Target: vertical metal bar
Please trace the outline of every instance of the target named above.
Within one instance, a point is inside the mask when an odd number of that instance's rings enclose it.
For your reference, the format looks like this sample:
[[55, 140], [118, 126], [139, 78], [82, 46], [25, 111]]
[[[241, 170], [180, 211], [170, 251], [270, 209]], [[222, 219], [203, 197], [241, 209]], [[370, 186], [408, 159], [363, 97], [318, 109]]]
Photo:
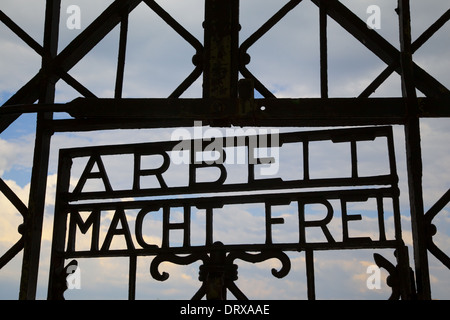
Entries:
[[128, 296], [128, 300], [135, 300], [136, 298], [136, 282], [137, 262], [137, 257], [136, 255], [132, 255], [130, 256], [129, 267], [129, 285]]
[[386, 241], [385, 223], [384, 220], [384, 212], [383, 197], [378, 195], [376, 199], [377, 203], [378, 222], [379, 232], [380, 237], [379, 240], [382, 241]]
[[[51, 132], [45, 128], [44, 122], [53, 118], [53, 114], [48, 112], [40, 112], [37, 116], [37, 124], [35, 145], [29, 201], [29, 218], [25, 226], [24, 239], [24, 251], [19, 299], [35, 299], [36, 295], [38, 277], [40, 252], [42, 231], [45, 203], [50, 146]], [[46, 5], [44, 39], [44, 55], [42, 59], [42, 69], [48, 72], [46, 81], [42, 83], [39, 96], [39, 103], [54, 103], [55, 89], [54, 77], [50, 70], [46, 70], [47, 61], [53, 59], [57, 54], [61, 0], [47, 0]]]
[[307, 283], [307, 290], [308, 300], [315, 300], [316, 298], [315, 290], [314, 261], [313, 250], [307, 249], [305, 252], [306, 269]]
[[206, 207], [206, 236], [205, 245], [208, 246], [212, 245], [213, 243], [213, 208], [211, 207]]
[[321, 98], [328, 98], [328, 58], [327, 35], [327, 5], [326, 1], [321, 0], [319, 9], [320, 21], [320, 65], [321, 87]]
[[402, 71], [402, 87], [403, 95], [407, 101], [408, 115], [405, 124], [405, 131], [407, 162], [408, 179], [412, 229], [414, 246], [414, 255], [418, 296], [419, 299], [431, 299], [431, 292], [427, 251], [427, 239], [424, 221], [423, 192], [422, 187], [422, 153], [420, 141], [420, 121], [418, 115], [419, 106], [417, 100], [416, 91], [414, 83], [411, 40], [410, 11], [409, 0], [398, 0], [400, 19], [400, 32], [401, 54], [400, 58]]
[[304, 180], [308, 180], [310, 179], [309, 166], [309, 141], [305, 140], [303, 143], [303, 172], [304, 176], [303, 178]]
[[183, 224], [183, 245], [184, 247], [188, 247], [190, 246], [191, 232], [191, 208], [189, 205], [185, 205], [184, 208], [184, 220], [182, 224]]
[[399, 271], [400, 291], [400, 295], [403, 300], [411, 300], [416, 298], [413, 290], [414, 286], [412, 285], [413, 281], [412, 276], [412, 271], [409, 265], [409, 259], [408, 248], [405, 246], [401, 246], [396, 249], [395, 253], [397, 260], [397, 268]]
[[123, 13], [121, 22], [120, 33], [119, 47], [118, 60], [116, 80], [115, 89], [115, 98], [118, 99], [122, 98], [123, 90], [124, 72], [125, 68], [126, 48], [127, 44], [128, 28], [129, 14], [127, 9]]
[[226, 1], [220, 0], [205, 0], [204, 44], [205, 48], [204, 61], [203, 98], [235, 98], [239, 95], [237, 86], [238, 80], [238, 76], [239, 54], [238, 49], [239, 43], [238, 39], [239, 29], [239, 0], [230, 0]]
[[70, 175], [72, 163], [72, 159], [68, 156], [60, 153], [58, 164], [57, 186], [57, 190], [55, 202], [55, 211], [53, 225], [52, 243], [48, 287], [47, 299], [52, 300], [59, 299], [59, 288], [61, 285], [61, 274], [64, 269], [64, 258], [60, 253], [64, 251], [66, 235], [67, 221], [68, 216], [67, 201], [65, 196], [69, 190], [70, 182]]
[[354, 178], [358, 178], [358, 166], [357, 161], [358, 163], [357, 156], [357, 143], [355, 140], [351, 140], [353, 141], [350, 141], [351, 149], [351, 167], [352, 172], [351, 177]]

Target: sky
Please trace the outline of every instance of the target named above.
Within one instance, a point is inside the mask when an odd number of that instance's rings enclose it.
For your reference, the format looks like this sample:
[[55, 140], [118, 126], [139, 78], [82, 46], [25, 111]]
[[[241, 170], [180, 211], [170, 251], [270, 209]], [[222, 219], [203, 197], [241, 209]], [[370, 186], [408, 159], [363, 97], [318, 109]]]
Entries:
[[[318, 9], [311, 1], [305, 0], [249, 49], [251, 61], [247, 68], [278, 98], [320, 97], [318, 23]], [[130, 14], [130, 20], [123, 96], [129, 98], [166, 98], [194, 68], [191, 61], [196, 51], [145, 5], [141, 4]], [[368, 277], [367, 268], [374, 264], [373, 253], [377, 252], [394, 262], [392, 250], [349, 250], [315, 252], [316, 295], [318, 299], [387, 299], [391, 289], [385, 285], [386, 271], [382, 270], [381, 289], [370, 290], [366, 284]], [[37, 298], [46, 299], [59, 150], [64, 148], [171, 140], [175, 129], [159, 130], [126, 130], [55, 134], [52, 139]], [[329, 17], [328, 21], [329, 79], [329, 97], [356, 97], [387, 66]], [[275, 258], [255, 265], [240, 261], [237, 285], [250, 299], [306, 299], [305, 255], [301, 253], [289, 253], [292, 266], [290, 273], [282, 280], [271, 276], [270, 269], [281, 265]], [[34, 145], [35, 115], [23, 115], [0, 135], [0, 176], [23, 201], [27, 203]], [[446, 119], [421, 119], [424, 204], [426, 212], [450, 187], [450, 154], [447, 149], [450, 133], [450, 121]], [[66, 291], [67, 299], [127, 299], [128, 261], [122, 258], [97, 259], [79, 259], [81, 274], [81, 289]], [[0, 103], [1, 105], [40, 70], [40, 57], [1, 23], [0, 28]], [[201, 285], [198, 279], [199, 262], [187, 267], [165, 263], [159, 268], [169, 273], [171, 278], [164, 282], [155, 281], [149, 274], [150, 257], [139, 257], [137, 273], [137, 299], [189, 299]], [[119, 33], [118, 26], [68, 73], [100, 97], [107, 98], [113, 97]], [[264, 240], [264, 213], [259, 205], [227, 206], [214, 216], [214, 239], [229, 243], [258, 243]], [[59, 52], [81, 33], [112, 1], [102, 0], [62, 0]], [[449, 27], [448, 23], [414, 54], [414, 61], [444, 85], [450, 88], [450, 46]], [[45, 0], [1, 0], [0, 9], [41, 44], [42, 40]], [[380, 29], [375, 30], [395, 47], [399, 48], [396, 0], [340, 0], [364, 21], [370, 18], [366, 8], [376, 4], [380, 9]], [[348, 174], [348, 144], [314, 144], [311, 150], [312, 170], [317, 177]], [[403, 237], [408, 247], [412, 267], [413, 261], [403, 126], [393, 126], [400, 192], [400, 206]], [[241, 22], [240, 43], [246, 39], [288, 1], [242, 0], [240, 10]], [[156, 1], [203, 43], [203, 0], [158, 0]], [[447, 0], [420, 1], [411, 0], [413, 41], [449, 8]], [[4, 196], [0, 194], [0, 255], [19, 239], [17, 228], [22, 222], [19, 214]], [[0, 299], [16, 299], [18, 295], [22, 254], [0, 271]], [[449, 270], [429, 254], [432, 295], [434, 299], [450, 299]], [[278, 206], [272, 215], [285, 218], [285, 224], [274, 226], [274, 241], [295, 241], [297, 235], [295, 206]], [[365, 204], [357, 203], [351, 209], [353, 213], [362, 213], [363, 220], [350, 222], [352, 236], [377, 236], [375, 215]], [[384, 168], [386, 159], [382, 144], [361, 144], [361, 170], [378, 172]], [[129, 182], [130, 162], [122, 158], [112, 157], [104, 161], [113, 184], [124, 188]], [[433, 241], [445, 252], [450, 253], [450, 206], [446, 207], [433, 221], [439, 230]], [[299, 167], [291, 161], [299, 150], [288, 146], [280, 150], [281, 166], [278, 176], [289, 181]], [[374, 93], [372, 97], [401, 97], [400, 76], [394, 74]], [[199, 244], [204, 240], [204, 211], [193, 211], [192, 242]], [[61, 80], [56, 87], [56, 103], [66, 103], [80, 95]], [[161, 219], [155, 213], [148, 226], [148, 242], [161, 243]], [[81, 29], [69, 29], [66, 23], [70, 16], [65, 9], [76, 4], [80, 9]], [[202, 93], [201, 77], [183, 94], [182, 98], [200, 98]], [[337, 209], [336, 214], [329, 226], [331, 234], [338, 240], [343, 230]], [[240, 180], [243, 166], [229, 166], [229, 178], [231, 182]], [[323, 219], [325, 212], [321, 207], [310, 207], [309, 219]], [[170, 175], [164, 177], [172, 183], [179, 183], [176, 177], [183, 174], [187, 167], [180, 166]], [[87, 160], [82, 158], [74, 167], [73, 188]], [[111, 211], [102, 216], [102, 237], [105, 233], [112, 216]], [[313, 230], [307, 235], [311, 241], [324, 241], [320, 230]], [[387, 212], [386, 221], [388, 235], [392, 236], [392, 218]], [[286, 128], [279, 131], [303, 131], [315, 128]], [[79, 247], [87, 246], [90, 240], [80, 236]], [[134, 222], [136, 213], [129, 212], [129, 221]], [[204, 179], [214, 179], [212, 171]], [[112, 242], [115, 247], [124, 244]], [[62, 113], [56, 117], [68, 117]], [[174, 219], [182, 213], [174, 213]]]

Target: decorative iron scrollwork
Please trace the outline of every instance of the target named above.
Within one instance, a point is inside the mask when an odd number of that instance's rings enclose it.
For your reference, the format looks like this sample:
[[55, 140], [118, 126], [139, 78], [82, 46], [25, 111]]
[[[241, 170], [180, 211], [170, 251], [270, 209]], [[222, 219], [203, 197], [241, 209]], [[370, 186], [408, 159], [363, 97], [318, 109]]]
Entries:
[[202, 283], [201, 287], [194, 295], [192, 299], [197, 300], [202, 298], [206, 295], [207, 300], [226, 300], [226, 291], [229, 290], [237, 299], [244, 300], [248, 300], [244, 293], [238, 288], [235, 282], [238, 278], [238, 266], [233, 262], [237, 259], [252, 263], [257, 263], [272, 259], [278, 259], [282, 265], [279, 270], [273, 268], [271, 271], [274, 276], [278, 278], [283, 278], [290, 272], [291, 264], [289, 257], [284, 252], [273, 250], [252, 254], [242, 251], [232, 251], [227, 254], [226, 248], [220, 241], [213, 244], [209, 255], [205, 253], [196, 253], [186, 256], [180, 256], [173, 254], [161, 254], [156, 256], [153, 260], [150, 267], [150, 273], [155, 280], [162, 281], [169, 279], [169, 273], [159, 271], [159, 265], [164, 262], [169, 262], [181, 265], [188, 265], [202, 259], [203, 263], [199, 269], [199, 279]]
[[199, 260], [202, 260], [204, 264], [209, 258], [206, 253], [201, 253], [199, 254], [193, 254], [186, 256], [179, 256], [175, 254], [160, 254], [155, 257], [152, 262], [150, 268], [150, 273], [155, 280], [161, 281], [165, 281], [169, 278], [169, 274], [166, 272], [160, 273], [158, 269], [159, 265], [164, 262], [169, 262], [180, 265], [188, 265], [193, 263]]
[[425, 221], [427, 236], [427, 247], [430, 252], [440, 261], [448, 268], [450, 269], [450, 257], [445, 253], [434, 243], [433, 238], [437, 233], [437, 229], [436, 225], [432, 223], [433, 219], [439, 214], [450, 201], [450, 188], [429, 210], [425, 215]]
[[[402, 253], [397, 252], [400, 250], [406, 250], [406, 248], [400, 248], [395, 250], [394, 254], [400, 262], [396, 266], [388, 260], [379, 254], [375, 253], [374, 255], [374, 259], [377, 266], [386, 270], [389, 274], [386, 280], [386, 284], [393, 290], [388, 300], [398, 300], [403, 297], [410, 299], [415, 299], [415, 293], [416, 291], [414, 283], [414, 273], [412, 269], [408, 266], [402, 266], [398, 256]], [[405, 269], [408, 274], [405, 277]]]
[[282, 264], [281, 270], [276, 270], [274, 267], [271, 271], [273, 276], [280, 279], [286, 276], [289, 272], [291, 267], [291, 263], [289, 258], [283, 251], [279, 251], [269, 250], [271, 251], [266, 251], [256, 254], [252, 254], [245, 252], [233, 252], [228, 255], [227, 258], [230, 262], [234, 261], [235, 259], [239, 259], [247, 262], [256, 263], [262, 262], [274, 258], [279, 260]]
[[389, 300], [398, 300], [400, 297], [400, 286], [397, 268], [389, 261], [385, 258], [379, 254], [375, 253], [374, 258], [375, 262], [378, 267], [386, 269], [386, 270], [389, 274], [389, 275], [386, 280], [386, 284], [390, 287], [392, 288], [392, 292], [390, 298], [389, 296]]
[[53, 293], [52, 295], [54, 300], [65, 300], [64, 296], [64, 292], [68, 289], [68, 285], [67, 278], [70, 274], [74, 273], [77, 268], [78, 268], [78, 264], [77, 260], [73, 260], [67, 264], [57, 275], [55, 278], [55, 283], [53, 287]]

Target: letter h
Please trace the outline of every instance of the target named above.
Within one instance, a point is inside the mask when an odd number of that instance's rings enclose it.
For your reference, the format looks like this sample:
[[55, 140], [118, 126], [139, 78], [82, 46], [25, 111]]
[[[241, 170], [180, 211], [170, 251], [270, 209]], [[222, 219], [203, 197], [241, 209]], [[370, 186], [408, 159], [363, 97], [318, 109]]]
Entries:
[[190, 219], [191, 221], [190, 212], [190, 206], [186, 205], [184, 207], [184, 222], [178, 223], [170, 223], [170, 207], [168, 206], [163, 207], [163, 232], [162, 247], [167, 249], [170, 245], [169, 238], [170, 230], [184, 230], [183, 243], [183, 247], [187, 247], [190, 246]]

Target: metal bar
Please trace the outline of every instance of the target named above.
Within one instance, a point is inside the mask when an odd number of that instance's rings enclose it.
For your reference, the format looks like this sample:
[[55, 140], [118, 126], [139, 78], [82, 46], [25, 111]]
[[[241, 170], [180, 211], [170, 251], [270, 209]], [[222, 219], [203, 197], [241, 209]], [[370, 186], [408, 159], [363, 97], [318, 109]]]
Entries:
[[[339, 1], [328, 1], [328, 15], [332, 18], [383, 61], [389, 65], [395, 63], [398, 59], [400, 52], [386, 40], [375, 31], [368, 29], [366, 23], [359, 18]], [[416, 87], [428, 97], [439, 99], [444, 99], [448, 102], [450, 98], [450, 91], [438, 81], [413, 62], [413, 68]], [[310, 0], [318, 6], [321, 0]], [[396, 71], [401, 75], [402, 69], [397, 67]]]
[[[236, 251], [255, 252], [259, 252], [267, 250], [279, 250], [283, 251], [296, 252], [309, 250], [316, 251], [351, 250], [358, 249], [396, 249], [402, 244], [396, 240], [389, 240], [387, 241], [376, 241], [366, 242], [362, 241], [326, 243], [327, 242], [303, 243], [276, 243], [268, 245], [264, 243], [258, 244], [224, 244], [223, 249], [229, 252]], [[129, 257], [130, 255], [145, 256], [153, 256], [161, 254], [191, 254], [201, 252], [209, 252], [214, 246], [192, 246], [188, 247], [151, 247], [140, 249], [117, 249], [105, 251], [76, 251], [60, 253], [59, 255], [65, 259], [97, 258], [106, 257]]]
[[119, 49], [118, 58], [117, 72], [116, 76], [115, 93], [115, 98], [117, 99], [122, 98], [125, 66], [126, 51], [128, 31], [128, 24], [129, 16], [128, 12], [125, 12], [122, 17], [120, 31]]
[[[298, 99], [255, 99], [253, 107], [248, 113], [242, 115], [242, 120], [253, 119], [257, 122], [261, 120], [318, 119], [326, 119], [333, 121], [330, 117], [337, 119], [382, 119], [387, 121], [391, 119], [402, 122], [406, 116], [406, 99], [402, 98], [331, 98], [327, 99], [315, 98], [302, 98]], [[77, 118], [115, 118], [128, 119], [133, 117], [138, 118], [173, 119], [194, 119], [199, 120], [236, 118], [239, 108], [239, 99], [123, 99], [119, 100], [109, 99], [77, 99], [67, 104], [67, 112]], [[445, 103], [425, 98], [418, 98], [418, 102], [421, 106], [419, 116], [424, 117], [450, 117], [450, 110]], [[266, 108], [261, 110], [262, 105]]]
[[181, 36], [198, 51], [202, 51], [203, 46], [199, 40], [195, 37], [188, 31], [165, 10], [153, 0], [144, 0], [145, 3], [159, 16], [170, 26]]
[[412, 44], [412, 50], [413, 54], [416, 51], [425, 43], [440, 29], [450, 20], [450, 9], [449, 9], [434, 23], [415, 40]]
[[245, 52], [255, 43], [263, 36], [274, 26], [299, 4], [303, 0], [291, 0], [285, 5], [276, 13], [268, 20], [255, 32], [241, 44], [241, 51]]
[[315, 300], [316, 298], [315, 285], [314, 264], [314, 255], [313, 250], [309, 249], [310, 250], [305, 250], [306, 273], [307, 279], [307, 290], [308, 300]]
[[[50, 112], [42, 112], [37, 114], [37, 125], [35, 146], [28, 209], [30, 218], [26, 221], [23, 235], [24, 241], [24, 249], [19, 297], [23, 300], [35, 299], [36, 295], [42, 232], [48, 171], [51, 133], [47, 130], [43, 124], [45, 120], [51, 120], [54, 115]], [[44, 40], [44, 48], [45, 54], [42, 60], [42, 69], [48, 68], [46, 57], [53, 58], [56, 56], [57, 52], [59, 33], [59, 23], [61, 0], [47, 0], [46, 5]], [[55, 83], [47, 80], [42, 86], [40, 90], [39, 103], [54, 103], [55, 93]]]
[[419, 299], [431, 299], [431, 294], [427, 250], [427, 241], [424, 220], [424, 212], [422, 182], [422, 152], [420, 142], [420, 124], [417, 115], [419, 107], [417, 102], [415, 81], [415, 77], [412, 59], [410, 15], [410, 11], [409, 0], [398, 0], [400, 19], [400, 41], [401, 47], [402, 87], [403, 94], [407, 99], [408, 116], [405, 126], [405, 131], [407, 163], [409, 194], [411, 211], [411, 218], [414, 248], [414, 256], [416, 271], [416, 278], [418, 295]]
[[178, 98], [185, 91], [199, 78], [203, 71], [203, 64], [201, 60], [203, 53], [203, 46], [199, 40], [195, 37], [188, 31], [166, 11], [153, 0], [144, 0], [145, 3], [172, 28], [185, 40], [190, 44], [196, 49], [196, 53], [193, 59], [193, 62], [196, 67], [186, 79], [170, 94], [169, 98]]
[[239, 0], [231, 0], [227, 1], [215, 0], [205, 0], [204, 42], [205, 50], [203, 63], [204, 67], [203, 78], [203, 98], [237, 98], [238, 94], [237, 84], [238, 80], [239, 56], [238, 48], [239, 44]]
[[30, 47], [37, 53], [41, 56], [44, 56], [44, 50], [42, 46], [38, 43], [21, 28], [2, 11], [0, 9], [0, 21], [2, 22], [14, 33]]
[[[58, 106], [59, 112], [69, 112], [78, 119], [72, 120], [54, 120], [49, 124], [55, 132], [89, 131], [114, 129], [165, 128], [183, 126], [193, 126], [195, 121], [202, 121], [203, 125], [209, 125], [213, 123], [211, 119], [220, 119], [223, 125], [258, 126], [296, 126], [315, 127], [390, 124], [404, 124], [407, 115], [405, 102], [403, 98], [370, 98], [366, 99], [352, 98], [336, 98], [324, 100], [323, 99], [255, 99], [254, 112], [245, 117], [237, 118], [225, 112], [207, 112], [215, 105], [207, 100], [195, 99], [139, 100], [117, 101], [98, 99], [96, 105], [94, 100], [90, 102], [76, 102], [70, 108]], [[439, 117], [450, 117], [450, 110], [445, 103], [427, 98], [417, 98], [421, 107], [418, 116], [422, 118]], [[7, 110], [4, 106], [0, 111], [15, 113], [15, 109]], [[103, 115], [94, 111], [97, 107], [105, 111]], [[229, 103], [236, 104], [231, 100], [223, 100], [222, 105]], [[124, 111], [114, 112], [114, 105]], [[127, 109], [137, 112], [125, 114]]]
[[355, 141], [351, 141], [350, 145], [351, 147], [351, 174], [352, 178], [358, 178], [358, 167], [357, 148], [357, 142]]
[[285, 5], [267, 21], [255, 32], [248, 38], [242, 43], [239, 49], [239, 70], [244, 77], [249, 79], [253, 79], [255, 89], [262, 95], [266, 98], [275, 98], [275, 95], [268, 90], [248, 69], [246, 66], [250, 61], [250, 58], [247, 51], [251, 46], [263, 36], [276, 24], [287, 14], [299, 4], [303, 0], [291, 0]]
[[58, 298], [58, 282], [60, 282], [60, 276], [64, 269], [64, 258], [59, 253], [64, 251], [66, 238], [67, 226], [67, 217], [68, 213], [66, 210], [66, 203], [60, 198], [64, 198], [64, 194], [68, 192], [70, 183], [70, 169], [72, 164], [70, 160], [60, 155], [58, 163], [57, 186], [57, 190], [55, 200], [55, 213], [53, 220], [53, 227], [51, 251], [49, 277], [48, 284], [47, 299], [53, 300]]
[[[23, 217], [24, 221], [28, 220], [29, 214], [28, 209], [25, 205], [9, 187], [4, 181], [4, 180], [0, 178], [0, 190], [6, 197], [15, 207]], [[23, 236], [21, 239], [3, 255], [0, 259], [0, 269], [4, 267], [10, 261], [23, 249], [24, 245]], [[19, 233], [22, 233], [22, 229], [19, 225]]]
[[319, 11], [320, 19], [320, 65], [321, 87], [321, 98], [328, 98], [328, 56], [327, 33], [327, 2], [322, 0], [320, 2], [320, 13]]
[[19, 212], [25, 220], [29, 217], [29, 214], [28, 209], [26, 206], [18, 197], [9, 187], [4, 181], [4, 180], [0, 178], [0, 190]]
[[[450, 10], [445, 13], [434, 23], [425, 31], [413, 42], [411, 47], [413, 53], [416, 51], [437, 32], [444, 24], [450, 20]], [[400, 63], [398, 60], [394, 63], [389, 65], [360, 95], [359, 97], [368, 97], [398, 68]]]
[[201, 75], [203, 71], [203, 67], [201, 64], [196, 66], [196, 67], [182, 83], [170, 94], [169, 99], [173, 98], [177, 98], [181, 96]]
[[426, 215], [427, 223], [431, 223], [431, 222], [436, 215], [450, 202], [450, 188], [427, 212]]
[[428, 233], [427, 232], [428, 240], [428, 250], [440, 261], [448, 268], [450, 269], [450, 257], [447, 255], [435, 245], [432, 238], [438, 230], [436, 228], [432, 223], [432, 221], [436, 215], [440, 213], [443, 208], [450, 202], [450, 189], [426, 212], [425, 217], [426, 226]]
[[96, 98], [96, 95], [79, 82], [68, 73], [66, 72], [61, 72], [59, 73], [58, 73], [62, 80], [63, 80], [74, 89], [87, 98]]
[[[276, 201], [282, 199], [286, 203], [294, 202], [299, 200], [316, 199], [337, 200], [341, 199], [370, 198], [382, 197], [387, 198], [395, 198], [398, 194], [398, 189], [394, 188], [382, 188], [378, 189], [370, 188], [368, 189], [336, 190], [330, 191], [300, 192], [262, 194], [256, 194], [233, 196], [217, 196], [213, 197], [173, 199], [151, 200], [137, 200], [129, 202], [124, 201], [120, 202], [86, 203], [80, 204], [70, 204], [68, 208], [81, 211], [96, 210], [113, 210], [118, 207], [121, 207], [128, 210], [142, 208], [146, 206], [159, 207], [183, 207], [184, 205], [195, 206], [205, 206], [215, 202], [216, 208], [223, 205], [247, 204], [258, 203], [264, 204], [269, 200]], [[167, 216], [163, 217], [169, 219], [169, 213], [163, 213]], [[170, 225], [170, 220], [166, 220], [165, 224]], [[77, 201], [72, 199], [69, 201]]]
[[19, 252], [23, 250], [24, 246], [24, 240], [22, 236], [21, 239], [10, 248], [4, 255], [0, 257], [0, 270], [14, 258]]
[[128, 300], [135, 300], [136, 298], [136, 282], [137, 262], [137, 256], [135, 255], [130, 255], [129, 262], [129, 283], [128, 296]]
[[371, 83], [359, 96], [359, 98], [367, 98], [377, 90], [382, 83], [388, 79], [390, 75], [394, 72], [398, 66], [398, 62], [396, 62], [386, 67]]
[[[47, 124], [56, 132], [85, 131], [114, 129], [192, 126], [195, 120], [202, 121], [204, 125], [210, 124], [211, 119], [217, 119], [229, 124], [256, 126], [272, 125], [281, 126], [333, 126], [383, 124], [404, 124], [407, 115], [406, 98], [331, 98], [327, 99], [315, 98], [285, 99], [255, 99], [246, 114], [238, 116], [238, 111], [234, 112], [229, 110], [239, 110], [239, 99], [233, 99], [100, 99], [80, 98], [66, 104], [18, 105], [4, 106], [0, 108], [0, 119], [8, 116], [42, 111], [63, 112], [70, 113], [77, 120], [53, 120]], [[418, 117], [423, 118], [450, 117], [450, 109], [444, 101], [438, 101], [428, 98], [417, 98], [419, 104]], [[227, 107], [222, 109], [217, 106]]]
[[[36, 75], [25, 85], [12, 96], [4, 105], [27, 104], [31, 104], [38, 100], [41, 90], [41, 83], [47, 81], [56, 82], [59, 78], [58, 73], [62, 71], [67, 72], [74, 66], [112, 30], [121, 20], [121, 16], [126, 7], [129, 13], [143, 0], [116, 0], [89, 26], [62, 51], [51, 62], [47, 63], [46, 72], [42, 70]], [[17, 119], [19, 115], [11, 115], [0, 118], [0, 133], [4, 131], [9, 125]]]

